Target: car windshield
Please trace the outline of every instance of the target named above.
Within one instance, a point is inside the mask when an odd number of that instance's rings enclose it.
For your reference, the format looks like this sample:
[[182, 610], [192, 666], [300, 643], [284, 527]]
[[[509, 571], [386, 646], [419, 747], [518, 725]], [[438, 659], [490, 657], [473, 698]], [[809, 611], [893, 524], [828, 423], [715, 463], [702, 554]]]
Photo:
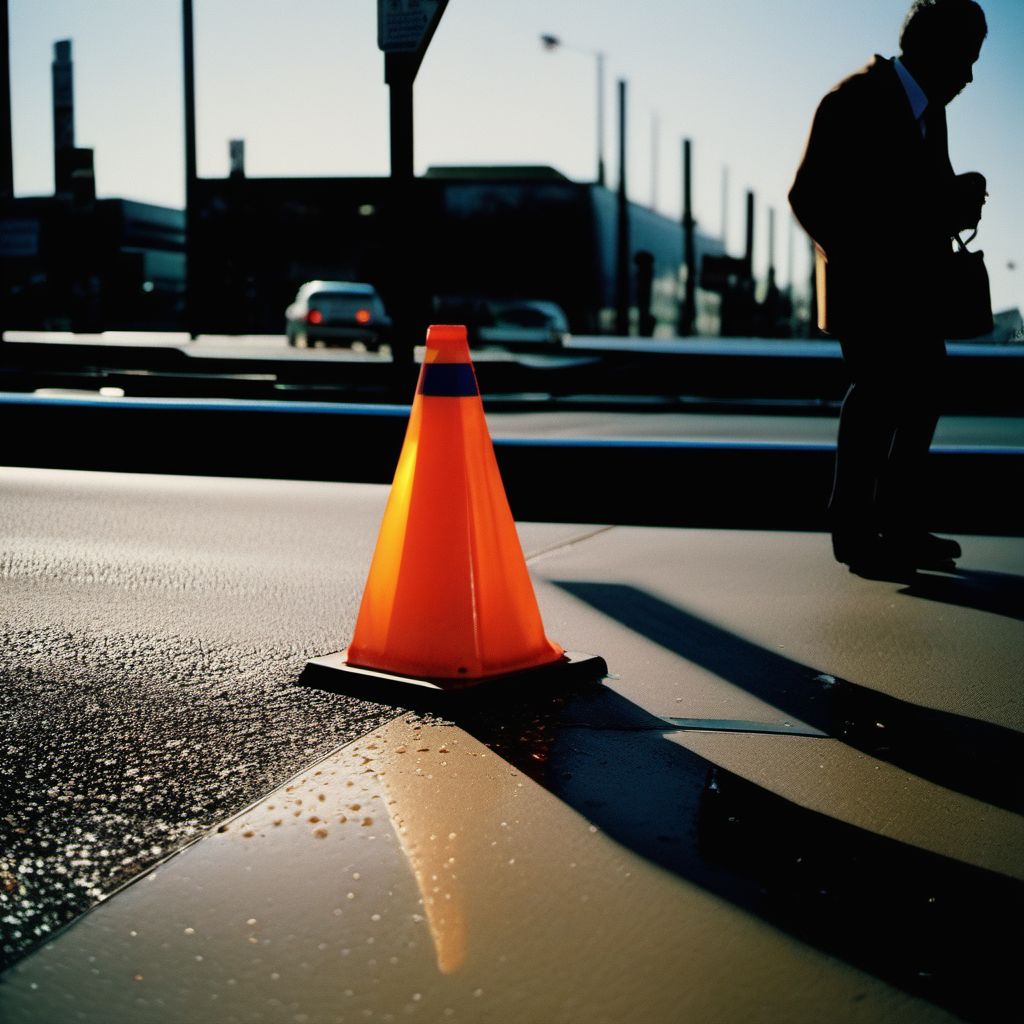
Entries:
[[373, 288], [369, 286], [362, 287], [353, 285], [348, 287], [332, 287], [328, 286], [311, 288], [307, 293], [310, 298], [317, 297], [342, 298], [364, 299], [371, 298], [374, 294]]
[[316, 291], [309, 294], [308, 301], [311, 305], [327, 305], [353, 307], [366, 304], [372, 300], [372, 293], [357, 293], [322, 291]]

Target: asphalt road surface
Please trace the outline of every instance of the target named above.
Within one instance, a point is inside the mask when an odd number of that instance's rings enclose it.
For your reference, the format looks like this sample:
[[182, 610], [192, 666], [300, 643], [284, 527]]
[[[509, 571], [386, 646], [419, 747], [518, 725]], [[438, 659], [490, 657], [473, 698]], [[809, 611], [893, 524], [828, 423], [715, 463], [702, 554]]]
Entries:
[[[244, 806], [305, 764], [392, 716], [388, 709], [292, 686], [310, 656], [338, 649], [355, 609], [384, 492], [364, 487], [334, 530], [322, 531], [331, 520], [332, 491], [316, 483], [292, 487], [276, 501], [272, 482], [156, 479], [6, 470], [3, 482], [3, 528], [9, 539], [1, 563], [0, 728], [5, 739], [0, 777], [0, 899], [3, 903], [3, 959], [7, 962], [145, 868], [196, 837], [231, 810]], [[257, 514], [250, 507], [255, 494], [263, 496]]]
[[[20, 1022], [265, 1019], [336, 1019], [339, 993], [354, 992], [350, 1020], [402, 1012], [403, 993], [421, 993], [425, 1015], [457, 1004], [460, 1019], [941, 1021], [1010, 1019], [1021, 916], [1020, 705], [1022, 540], [967, 534], [958, 570], [895, 583], [858, 578], [834, 563], [823, 533], [526, 524], [519, 529], [551, 637], [606, 658], [613, 675], [593, 691], [533, 704], [516, 691], [506, 717], [461, 719], [458, 728], [297, 683], [308, 658], [341, 649], [351, 632], [387, 488], [355, 484], [8, 469], [0, 471], [0, 719], [5, 753], [0, 779], [0, 906], [5, 962], [20, 961], [0, 984], [0, 1017]], [[441, 876], [469, 919], [465, 969], [450, 974], [443, 934], [434, 964], [422, 912]], [[194, 846], [122, 892], [117, 888], [196, 840]], [[363, 818], [361, 792], [387, 811]], [[62, 924], [103, 903], [51, 943]]]

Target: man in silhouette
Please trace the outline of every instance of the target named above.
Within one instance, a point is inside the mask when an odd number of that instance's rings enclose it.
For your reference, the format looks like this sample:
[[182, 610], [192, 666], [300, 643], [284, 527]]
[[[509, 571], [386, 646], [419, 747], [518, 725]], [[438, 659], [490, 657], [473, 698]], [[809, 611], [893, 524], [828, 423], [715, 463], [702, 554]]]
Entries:
[[789, 197], [794, 212], [817, 246], [818, 325], [839, 339], [851, 382], [840, 416], [834, 486], [829, 507], [835, 558], [865, 575], [947, 567], [962, 553], [957, 542], [928, 533], [922, 496], [923, 470], [939, 413], [945, 357], [943, 301], [952, 234], [977, 225], [986, 193], [982, 174], [955, 175], [948, 158], [945, 107], [973, 78], [972, 69], [988, 30], [984, 15], [975, 0], [915, 0], [902, 26], [899, 58], [876, 57], [864, 68], [842, 81], [821, 100]]

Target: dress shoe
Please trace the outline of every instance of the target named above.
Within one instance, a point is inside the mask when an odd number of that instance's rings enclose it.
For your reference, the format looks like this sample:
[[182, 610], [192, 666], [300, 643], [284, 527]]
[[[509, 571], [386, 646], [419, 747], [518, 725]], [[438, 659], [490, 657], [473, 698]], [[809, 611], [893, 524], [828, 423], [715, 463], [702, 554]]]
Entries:
[[893, 550], [898, 552], [905, 558], [921, 568], [945, 568], [950, 566], [954, 560], [962, 555], [961, 547], [957, 541], [939, 537], [933, 534], [922, 531], [911, 533], [888, 533], [883, 536], [884, 542]]
[[852, 554], [847, 563], [851, 573], [868, 579], [894, 581], [900, 582], [910, 580], [916, 572], [917, 567], [914, 561], [902, 549], [892, 546], [883, 537], [877, 537], [873, 543], [864, 546]]
[[877, 534], [860, 531], [842, 531], [832, 534], [833, 551], [837, 561], [848, 565], [850, 572], [868, 579], [898, 581], [906, 581], [912, 578], [916, 571], [915, 563], [902, 547], [893, 545]]
[[876, 551], [851, 560], [848, 564], [849, 572], [866, 579], [896, 582], [911, 582], [917, 573], [917, 567], [914, 563], [881, 547]]
[[840, 563], [849, 564], [853, 561], [862, 560], [875, 554], [878, 550], [881, 540], [877, 533], [865, 531], [845, 530], [837, 530], [832, 533], [832, 546], [835, 559]]

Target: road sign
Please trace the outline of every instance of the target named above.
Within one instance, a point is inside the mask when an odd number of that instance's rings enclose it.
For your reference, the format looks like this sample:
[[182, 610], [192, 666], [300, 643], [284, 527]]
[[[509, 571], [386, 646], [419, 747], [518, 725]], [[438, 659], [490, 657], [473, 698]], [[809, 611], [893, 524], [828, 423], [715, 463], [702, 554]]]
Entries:
[[378, 47], [386, 53], [410, 53], [426, 48], [448, 0], [378, 0]]

